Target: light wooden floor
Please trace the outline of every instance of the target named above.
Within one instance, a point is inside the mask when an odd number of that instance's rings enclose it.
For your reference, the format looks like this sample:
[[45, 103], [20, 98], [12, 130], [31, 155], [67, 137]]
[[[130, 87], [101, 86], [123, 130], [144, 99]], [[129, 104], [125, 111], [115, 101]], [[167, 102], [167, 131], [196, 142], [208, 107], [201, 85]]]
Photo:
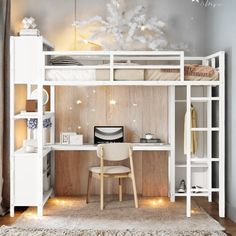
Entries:
[[[236, 236], [236, 223], [232, 222], [231, 220], [227, 218], [223, 219], [224, 218], [219, 218], [218, 213], [218, 204], [214, 202], [209, 204], [206, 198], [195, 198], [194, 200], [197, 204], [197, 205], [201, 207], [210, 215], [215, 219], [226, 229], [226, 233], [229, 235]], [[14, 219], [10, 217], [8, 213], [5, 217], [0, 217], [0, 226], [3, 225], [9, 225], [13, 224], [18, 217], [27, 209], [25, 208], [17, 208]], [[178, 199], [178, 201], [182, 201], [182, 199]]]

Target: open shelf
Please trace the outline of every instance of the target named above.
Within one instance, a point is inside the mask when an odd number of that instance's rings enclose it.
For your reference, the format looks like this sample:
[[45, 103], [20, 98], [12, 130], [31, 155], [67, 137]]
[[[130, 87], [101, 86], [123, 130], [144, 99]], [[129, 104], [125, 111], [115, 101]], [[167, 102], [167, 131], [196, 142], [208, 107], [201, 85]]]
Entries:
[[[14, 152], [14, 156], [17, 157], [38, 157], [39, 155], [36, 151], [35, 153], [31, 153], [25, 152], [25, 151], [23, 147], [21, 148], [20, 148]], [[50, 146], [46, 146], [48, 147], [44, 147], [43, 150], [43, 156], [47, 155], [51, 150], [52, 150]]]
[[[14, 119], [18, 120], [19, 119], [37, 119], [39, 117], [39, 113], [37, 112], [24, 112], [26, 111], [19, 113], [14, 116]], [[45, 119], [50, 118], [54, 116], [54, 113], [52, 112], [45, 112], [43, 115], [43, 119]]]

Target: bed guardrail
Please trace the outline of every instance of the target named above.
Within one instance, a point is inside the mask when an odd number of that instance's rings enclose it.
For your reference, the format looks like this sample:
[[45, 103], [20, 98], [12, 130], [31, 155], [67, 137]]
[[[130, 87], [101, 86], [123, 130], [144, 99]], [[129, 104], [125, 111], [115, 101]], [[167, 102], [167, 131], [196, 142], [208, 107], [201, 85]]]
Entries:
[[[184, 66], [187, 61], [209, 66], [213, 67], [218, 69], [219, 73], [219, 80], [224, 82], [224, 52], [221, 51], [205, 57], [185, 57], [183, 51], [43, 51], [44, 61], [44, 69], [47, 70], [55, 69], [62, 70], [67, 70], [71, 69], [80, 70], [100, 70], [104, 69], [109, 70], [109, 81], [114, 81], [114, 70], [119, 69], [129, 70], [148, 69], [170, 69], [170, 70], [174, 69], [179, 70], [179, 81], [184, 81]], [[76, 57], [78, 61], [83, 62], [79, 65], [54, 65], [50, 64], [50, 59], [59, 56]]]

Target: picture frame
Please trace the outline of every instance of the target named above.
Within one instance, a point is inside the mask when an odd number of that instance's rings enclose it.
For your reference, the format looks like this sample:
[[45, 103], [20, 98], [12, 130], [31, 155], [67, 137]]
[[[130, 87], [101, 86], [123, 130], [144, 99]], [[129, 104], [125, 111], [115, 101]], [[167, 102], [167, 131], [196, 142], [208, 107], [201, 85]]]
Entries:
[[61, 132], [60, 135], [60, 143], [63, 144], [70, 144], [70, 136], [75, 135], [76, 135], [76, 132]]

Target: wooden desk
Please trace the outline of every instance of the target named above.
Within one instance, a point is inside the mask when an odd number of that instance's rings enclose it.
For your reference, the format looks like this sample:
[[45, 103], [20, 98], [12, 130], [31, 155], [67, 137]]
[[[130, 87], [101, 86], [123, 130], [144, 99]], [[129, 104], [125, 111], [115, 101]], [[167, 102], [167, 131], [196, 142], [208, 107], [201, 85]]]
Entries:
[[[59, 151], [96, 151], [97, 149], [97, 145], [91, 144], [76, 145], [64, 144], [57, 143], [53, 145], [51, 145], [52, 150]], [[136, 143], [132, 143], [133, 149], [133, 151], [170, 151], [171, 149], [171, 145], [167, 144], [154, 144]]]
[[[135, 163], [134, 164], [137, 171], [136, 181], [138, 192], [144, 196], [167, 196], [168, 192], [170, 192], [170, 184], [174, 183], [170, 175], [170, 159], [172, 148], [170, 144], [154, 144], [132, 143], [133, 147]], [[56, 144], [50, 146], [52, 150], [56, 152], [56, 162], [60, 163], [64, 160], [65, 165], [56, 165], [56, 173], [61, 173], [57, 175], [56, 193], [59, 195], [85, 194], [86, 186], [86, 181], [82, 180], [81, 176], [86, 179], [88, 167], [99, 164], [97, 159], [94, 153], [97, 149], [97, 145], [90, 144], [76, 145], [72, 145], [56, 143]], [[110, 191], [112, 194], [116, 193], [116, 186], [111, 188], [110, 184], [106, 189]], [[132, 188], [127, 184], [126, 189], [127, 193], [132, 193]], [[70, 152], [69, 158], [65, 158], [65, 152]], [[95, 193], [99, 193], [97, 188], [93, 188]], [[78, 175], [80, 172], [80, 178]], [[165, 154], [167, 151], [168, 155]]]

